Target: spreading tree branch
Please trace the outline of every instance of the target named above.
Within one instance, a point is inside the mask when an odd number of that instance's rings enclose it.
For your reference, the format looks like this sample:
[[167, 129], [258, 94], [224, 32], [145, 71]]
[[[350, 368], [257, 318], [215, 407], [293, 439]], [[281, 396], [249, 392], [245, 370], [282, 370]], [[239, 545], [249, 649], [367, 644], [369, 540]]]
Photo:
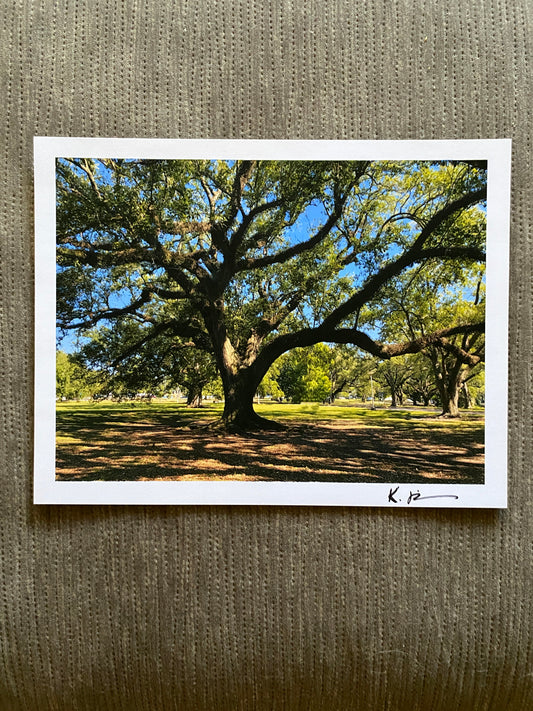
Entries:
[[322, 342], [354, 345], [376, 357], [385, 360], [402, 355], [419, 353], [429, 347], [437, 345], [447, 350], [452, 350], [464, 363], [476, 364], [483, 358], [465, 352], [450, 343], [449, 338], [458, 334], [483, 332], [485, 328], [485, 322], [480, 322], [473, 324], [467, 324], [441, 329], [412, 340], [389, 344], [376, 341], [367, 334], [355, 328], [327, 328], [322, 325], [315, 328], [302, 329], [296, 332], [279, 336], [265, 346], [259, 355], [257, 360], [259, 368], [268, 368], [271, 363], [284, 353], [298, 347], [308, 347]]
[[[314, 236], [305, 241], [292, 246], [275, 254], [259, 258], [248, 258], [243, 260], [236, 265], [235, 272], [255, 270], [267, 266], [284, 263], [293, 257], [303, 253], [312, 249], [319, 244], [326, 238], [338, 221], [342, 213], [342, 208], [339, 204], [334, 210], [328, 218], [324, 225], [320, 228]], [[342, 201], [342, 205], [346, 201], [347, 197], [346, 195]]]
[[434, 214], [427, 222], [421, 231], [420, 234], [410, 249], [410, 251], [416, 251], [422, 248], [429, 237], [453, 214], [461, 210], [483, 201], [487, 196], [486, 186], [476, 191], [472, 191], [449, 203]]
[[284, 263], [296, 256], [312, 249], [323, 241], [330, 233], [342, 216], [344, 208], [352, 190], [364, 174], [368, 166], [368, 162], [361, 162], [348, 185], [342, 190], [336, 181], [333, 186], [333, 193], [334, 205], [333, 210], [326, 221], [312, 237], [275, 254], [257, 258], [247, 258], [236, 264], [235, 272], [248, 271], [271, 265]]
[[471, 247], [434, 247], [416, 251], [410, 250], [394, 261], [388, 263], [378, 272], [367, 280], [364, 286], [338, 307], [324, 320], [323, 325], [327, 328], [334, 326], [352, 314], [356, 312], [376, 296], [381, 288], [394, 277], [399, 275], [404, 269], [415, 264], [436, 258], [457, 259], [455, 258], [469, 259], [475, 261], [484, 261], [486, 256], [482, 249]]
[[88, 319], [82, 322], [77, 323], [57, 324], [63, 329], [85, 329], [93, 327], [102, 320], [112, 320], [127, 315], [135, 315], [138, 309], [147, 303], [151, 297], [151, 289], [145, 287], [141, 293], [140, 297], [124, 307], [120, 308], [111, 308], [98, 311], [97, 313], [91, 312]]
[[211, 352], [211, 345], [208, 341], [205, 333], [200, 329], [195, 327], [187, 320], [182, 321], [170, 320], [153, 326], [144, 336], [126, 349], [116, 358], [112, 361], [111, 366], [115, 367], [131, 356], [139, 352], [140, 348], [152, 341], [165, 332], [171, 331], [176, 335], [191, 338], [193, 342], [177, 344], [181, 347], [194, 347], [207, 352]]

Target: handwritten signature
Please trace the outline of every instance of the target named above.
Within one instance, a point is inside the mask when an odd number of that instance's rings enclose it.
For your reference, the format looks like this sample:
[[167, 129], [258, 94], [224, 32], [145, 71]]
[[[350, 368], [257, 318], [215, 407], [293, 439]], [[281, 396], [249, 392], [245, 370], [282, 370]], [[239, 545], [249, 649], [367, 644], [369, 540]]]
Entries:
[[[442, 498], [450, 498], [457, 499], [460, 497], [452, 494], [436, 495], [430, 495], [422, 496], [419, 491], [410, 491], [407, 500], [407, 505], [411, 504], [411, 502], [424, 500]], [[388, 502], [393, 503], [399, 503], [403, 500], [400, 498], [395, 498], [395, 496], [398, 496], [399, 487], [398, 485], [395, 489], [391, 488], [388, 495]]]

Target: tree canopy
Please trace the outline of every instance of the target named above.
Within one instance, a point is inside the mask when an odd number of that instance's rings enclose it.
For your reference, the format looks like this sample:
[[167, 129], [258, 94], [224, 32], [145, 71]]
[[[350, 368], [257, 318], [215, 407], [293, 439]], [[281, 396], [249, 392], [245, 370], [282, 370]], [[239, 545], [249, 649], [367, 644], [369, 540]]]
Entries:
[[485, 256], [486, 165], [480, 162], [142, 160], [67, 158], [57, 160], [57, 320], [61, 335], [73, 330], [102, 344], [100, 352], [110, 367], [140, 359], [138, 354], [153, 352], [153, 364], [187, 349], [213, 359], [224, 388], [224, 427], [241, 428], [268, 426], [253, 412], [253, 395], [272, 364], [287, 351], [320, 343], [351, 344], [383, 360], [433, 347], [459, 354], [453, 338], [484, 332], [483, 316], [428, 321], [423, 330], [387, 330], [386, 299], [400, 298], [417, 282], [417, 296], [423, 303], [426, 286], [428, 294], [459, 293], [474, 268], [481, 275]]

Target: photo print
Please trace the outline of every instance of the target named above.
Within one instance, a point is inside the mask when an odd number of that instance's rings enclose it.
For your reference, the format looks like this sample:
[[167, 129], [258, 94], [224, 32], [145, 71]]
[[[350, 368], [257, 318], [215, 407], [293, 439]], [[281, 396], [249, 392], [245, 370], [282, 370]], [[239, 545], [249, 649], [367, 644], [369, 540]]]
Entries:
[[377, 506], [506, 507], [507, 334], [510, 141], [246, 141], [67, 138], [35, 138], [35, 210], [36, 220], [35, 503], [235, 504]]

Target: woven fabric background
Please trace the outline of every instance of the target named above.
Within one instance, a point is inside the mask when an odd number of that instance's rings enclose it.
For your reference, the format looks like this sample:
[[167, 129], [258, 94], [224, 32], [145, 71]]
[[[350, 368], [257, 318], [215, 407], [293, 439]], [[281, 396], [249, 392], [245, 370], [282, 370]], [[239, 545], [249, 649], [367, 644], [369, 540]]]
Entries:
[[[533, 182], [531, 173], [533, 4], [528, 0], [332, 0], [161, 0], [152, 3], [135, 0], [0, 0], [2, 90], [0, 108], [2, 131], [0, 317], [1, 417], [0, 464], [1, 475], [0, 708], [4, 711], [216, 711], [495, 710], [533, 708], [532, 545], [532, 241]], [[513, 158], [510, 351], [510, 502], [508, 511], [191, 507], [32, 506], [33, 268], [32, 135], [172, 137], [406, 139], [513, 137]]]

